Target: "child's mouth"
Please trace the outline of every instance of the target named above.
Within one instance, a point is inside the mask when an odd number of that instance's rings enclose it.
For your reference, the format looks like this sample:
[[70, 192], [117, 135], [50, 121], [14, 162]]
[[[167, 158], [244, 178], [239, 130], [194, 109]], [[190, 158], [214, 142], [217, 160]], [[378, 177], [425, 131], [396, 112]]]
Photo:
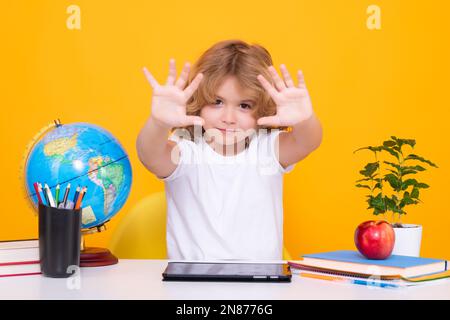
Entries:
[[228, 129], [216, 128], [219, 130], [224, 133], [233, 133], [237, 131], [236, 129]]

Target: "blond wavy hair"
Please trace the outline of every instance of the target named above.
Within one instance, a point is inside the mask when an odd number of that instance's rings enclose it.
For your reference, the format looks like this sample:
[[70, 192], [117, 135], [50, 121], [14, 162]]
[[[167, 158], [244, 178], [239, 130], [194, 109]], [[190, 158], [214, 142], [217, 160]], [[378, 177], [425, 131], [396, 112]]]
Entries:
[[[215, 44], [203, 53], [198, 60], [192, 67], [188, 80], [187, 85], [189, 85], [198, 73], [202, 73], [204, 77], [198, 88], [187, 102], [186, 109], [187, 115], [192, 115], [199, 116], [202, 108], [207, 105], [212, 104], [216, 101], [216, 93], [226, 76], [235, 76], [242, 87], [248, 89], [251, 95], [250, 98], [255, 101], [255, 105], [251, 115], [256, 119], [266, 116], [271, 116], [276, 114], [276, 106], [274, 101], [262, 86], [257, 78], [259, 74], [263, 75], [270, 83], [274, 84], [271, 76], [267, 68], [273, 64], [270, 53], [263, 47], [257, 44], [250, 45], [241, 40], [225, 40]], [[188, 130], [192, 141], [194, 139], [194, 125], [181, 128]], [[257, 130], [263, 128], [270, 132], [270, 128], [264, 126], [258, 126]], [[286, 129], [286, 127], [276, 127], [281, 130]], [[173, 131], [179, 128], [173, 128]], [[201, 133], [204, 134], [204, 128]]]

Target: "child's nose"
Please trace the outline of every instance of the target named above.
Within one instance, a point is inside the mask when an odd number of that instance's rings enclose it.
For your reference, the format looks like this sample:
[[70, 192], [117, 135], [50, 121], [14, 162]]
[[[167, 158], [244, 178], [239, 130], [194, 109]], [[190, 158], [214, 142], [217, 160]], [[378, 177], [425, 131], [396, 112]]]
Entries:
[[222, 118], [224, 122], [228, 123], [230, 124], [235, 123], [235, 113], [234, 108], [227, 106], [228, 107], [224, 108], [224, 113]]

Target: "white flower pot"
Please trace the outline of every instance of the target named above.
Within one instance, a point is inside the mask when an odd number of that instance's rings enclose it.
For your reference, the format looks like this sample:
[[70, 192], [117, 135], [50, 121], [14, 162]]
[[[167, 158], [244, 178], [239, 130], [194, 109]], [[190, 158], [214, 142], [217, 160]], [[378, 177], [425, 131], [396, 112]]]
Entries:
[[422, 225], [407, 224], [403, 224], [403, 228], [394, 227], [395, 237], [395, 244], [392, 253], [394, 255], [399, 255], [419, 257], [420, 253], [422, 234]]

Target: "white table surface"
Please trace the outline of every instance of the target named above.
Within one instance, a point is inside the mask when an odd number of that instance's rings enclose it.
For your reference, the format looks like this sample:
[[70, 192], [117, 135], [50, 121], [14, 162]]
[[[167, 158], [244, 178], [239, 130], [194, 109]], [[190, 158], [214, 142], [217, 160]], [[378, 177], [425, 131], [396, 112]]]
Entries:
[[78, 277], [74, 276], [62, 279], [47, 278], [41, 275], [0, 278], [0, 299], [149, 299], [180, 299], [193, 300], [197, 299], [210, 300], [220, 299], [257, 300], [321, 299], [450, 299], [450, 279], [441, 280], [421, 286], [402, 288], [383, 288], [304, 278], [294, 274], [291, 283], [256, 283], [234, 282], [162, 282], [162, 274], [167, 264], [168, 260], [120, 260], [117, 265], [93, 268], [82, 268]]

